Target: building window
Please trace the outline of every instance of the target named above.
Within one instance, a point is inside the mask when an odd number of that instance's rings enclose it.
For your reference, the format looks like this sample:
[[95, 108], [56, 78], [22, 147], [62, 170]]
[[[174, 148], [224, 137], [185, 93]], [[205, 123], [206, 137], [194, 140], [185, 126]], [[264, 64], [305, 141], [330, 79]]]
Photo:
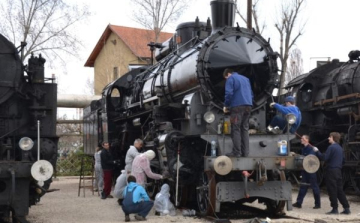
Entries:
[[118, 67], [114, 67], [113, 72], [113, 80], [116, 80], [118, 77]]

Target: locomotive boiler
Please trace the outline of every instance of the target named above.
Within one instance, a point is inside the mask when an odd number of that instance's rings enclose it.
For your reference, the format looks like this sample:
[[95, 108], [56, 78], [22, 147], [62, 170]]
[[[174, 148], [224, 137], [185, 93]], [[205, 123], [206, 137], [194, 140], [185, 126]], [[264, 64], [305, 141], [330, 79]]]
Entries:
[[[198, 21], [178, 24], [175, 35], [163, 44], [151, 44], [158, 47], [155, 56], [158, 63], [130, 71], [106, 86], [99, 101], [94, 101], [84, 111], [84, 145], [86, 153], [92, 154], [100, 141], [109, 141], [111, 145], [110, 150], [116, 159], [124, 160], [126, 151], [136, 138], [143, 138], [146, 150], [153, 149], [157, 155], [151, 164], [154, 172], [169, 172], [171, 177], [168, 181], [171, 187], [174, 202], [178, 205], [188, 205], [196, 203], [198, 211], [203, 214], [212, 214], [219, 211], [229, 203], [236, 205], [257, 200], [274, 213], [281, 213], [286, 205], [288, 210], [292, 210], [291, 184], [286, 180], [285, 171], [290, 170], [301, 169], [304, 159], [300, 156], [289, 156], [288, 150], [283, 154], [279, 153], [279, 144], [286, 147], [286, 142], [295, 136], [285, 134], [277, 135], [266, 133], [266, 127], [270, 121], [268, 102], [274, 89], [278, 86], [277, 54], [271, 48], [270, 41], [265, 39], [253, 30], [233, 26], [235, 11], [235, 2], [231, 0], [215, 0], [210, 2], [212, 14], [212, 25], [209, 19], [206, 23]], [[248, 157], [228, 157], [223, 155], [232, 151], [229, 115], [222, 113], [225, 81], [222, 74], [225, 68], [232, 68], [250, 79], [254, 96], [254, 101], [250, 119], [250, 152]], [[151, 181], [146, 187], [151, 196], [157, 191], [157, 182]], [[211, 146], [216, 154], [210, 155]]]
[[[296, 103], [302, 113], [302, 122], [300, 128], [296, 131], [300, 134], [309, 134], [313, 144], [319, 148], [324, 153], [329, 144], [327, 139], [330, 132], [340, 132], [342, 136], [341, 144], [344, 150], [345, 163], [342, 170], [343, 174], [344, 187], [352, 190], [360, 195], [360, 112], [360, 63], [359, 61], [360, 51], [354, 50], [349, 53], [349, 60], [346, 62], [340, 62], [336, 59], [307, 73], [300, 76], [289, 82], [287, 87], [292, 95], [296, 96]], [[293, 148], [296, 149], [296, 141], [293, 141]], [[323, 173], [320, 171], [319, 175], [322, 177]]]
[[[24, 66], [20, 58], [18, 49], [2, 35], [0, 33], [0, 217], [7, 221], [20, 222], [27, 222], [25, 218], [29, 211], [29, 207], [37, 203], [46, 192], [51, 182], [52, 171], [56, 164], [57, 152], [56, 121], [56, 114], [57, 84], [51, 79], [47, 81], [44, 77], [44, 67], [45, 59], [40, 56], [38, 57], [31, 56], [26, 67]], [[21, 49], [26, 45], [22, 42]]]

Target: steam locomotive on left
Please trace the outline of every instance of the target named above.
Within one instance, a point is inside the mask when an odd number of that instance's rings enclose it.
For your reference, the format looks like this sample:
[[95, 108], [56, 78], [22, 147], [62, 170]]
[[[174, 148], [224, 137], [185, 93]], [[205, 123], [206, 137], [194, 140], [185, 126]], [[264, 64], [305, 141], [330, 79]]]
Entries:
[[36, 57], [32, 55], [28, 61], [28, 65], [24, 66], [19, 55], [25, 45], [23, 42], [18, 49], [6, 38], [0, 34], [0, 217], [7, 221], [20, 222], [26, 222], [26, 215], [28, 215], [29, 207], [39, 202], [40, 198], [45, 194], [51, 183], [51, 178], [57, 159], [57, 146], [58, 138], [56, 134], [57, 92], [57, 85], [52, 78], [48, 79], [44, 78], [44, 67], [45, 59], [40, 56]]

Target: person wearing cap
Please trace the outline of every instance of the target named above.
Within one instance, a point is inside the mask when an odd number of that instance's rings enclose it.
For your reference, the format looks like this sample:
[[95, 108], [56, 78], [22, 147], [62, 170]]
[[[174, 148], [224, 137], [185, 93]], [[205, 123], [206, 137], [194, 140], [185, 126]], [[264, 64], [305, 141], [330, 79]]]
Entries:
[[137, 139], [134, 141], [134, 145], [129, 148], [126, 154], [125, 162], [126, 166], [125, 167], [125, 171], [127, 171], [127, 173], [130, 173], [132, 168], [132, 164], [135, 157], [140, 154], [140, 152], [143, 146], [143, 140], [139, 139]]
[[226, 80], [225, 89], [225, 96], [223, 112], [226, 113], [230, 112], [231, 132], [231, 136], [233, 144], [232, 152], [226, 154], [226, 156], [235, 157], [241, 157], [239, 156], [247, 157], [249, 153], [249, 119], [252, 105], [253, 95], [250, 82], [248, 78], [244, 76], [239, 74], [232, 69], [228, 68], [224, 70], [223, 75]]
[[150, 167], [150, 162], [154, 157], [155, 159], [155, 152], [152, 150], [147, 150], [146, 152], [135, 157], [132, 166], [131, 174], [135, 176], [136, 178], [136, 182], [140, 185], [144, 187], [147, 181], [147, 177], [151, 178], [156, 180], [163, 179], [163, 176], [159, 174], [153, 173]]
[[268, 125], [268, 130], [272, 130], [275, 127], [277, 127], [285, 133], [286, 133], [288, 124], [286, 119], [285, 116], [289, 114], [294, 114], [296, 117], [296, 121], [291, 127], [289, 131], [290, 133], [294, 134], [300, 125], [302, 117], [301, 116], [301, 112], [297, 106], [295, 106], [295, 98], [292, 96], [287, 96], [285, 99], [285, 106], [281, 105], [277, 103], [273, 102], [270, 105], [271, 108], [274, 108], [282, 114], [282, 116], [278, 115], [274, 117], [271, 121], [269, 127]]

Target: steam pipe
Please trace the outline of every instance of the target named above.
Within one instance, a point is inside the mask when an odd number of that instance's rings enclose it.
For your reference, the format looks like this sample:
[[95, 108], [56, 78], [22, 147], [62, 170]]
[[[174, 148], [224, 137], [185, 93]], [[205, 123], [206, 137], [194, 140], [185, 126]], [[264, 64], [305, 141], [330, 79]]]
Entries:
[[180, 141], [178, 144], [177, 159], [177, 170], [176, 185], [176, 200], [175, 202], [177, 207], [178, 205], [178, 194], [179, 178], [179, 172], [180, 156]]
[[57, 98], [57, 107], [77, 108], [83, 108], [89, 105], [92, 101], [101, 99], [101, 96], [99, 95], [72, 95], [68, 94], [70, 95], [58, 95]]
[[12, 205], [14, 201], [15, 193], [15, 171], [12, 167], [11, 169], [9, 169], [10, 174], [11, 172], [11, 177], [12, 183], [11, 188], [10, 203]]
[[37, 123], [37, 134], [38, 132], [37, 136], [38, 148], [37, 155], [37, 159], [39, 162], [40, 158], [40, 120], [38, 120]]

